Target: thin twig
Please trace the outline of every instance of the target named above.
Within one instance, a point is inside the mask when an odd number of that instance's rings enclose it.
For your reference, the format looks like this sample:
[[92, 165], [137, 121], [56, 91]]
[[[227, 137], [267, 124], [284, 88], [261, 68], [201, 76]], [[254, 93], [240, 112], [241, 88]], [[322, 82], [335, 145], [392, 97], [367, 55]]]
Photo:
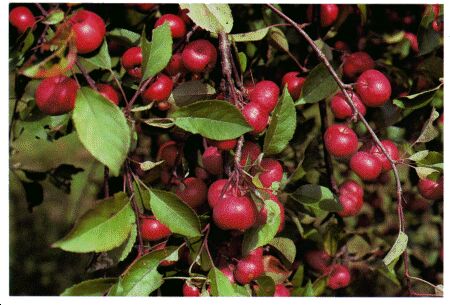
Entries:
[[48, 16], [48, 13], [43, 7], [40, 3], [35, 3], [35, 4], [40, 11], [42, 15], [47, 16]]
[[219, 32], [219, 49], [221, 54], [221, 58], [222, 72], [228, 85], [227, 88], [233, 104], [238, 105], [239, 101], [237, 96], [235, 84], [232, 77], [232, 66], [231, 61], [232, 61], [230, 49], [230, 43], [227, 34], [224, 32]]
[[104, 168], [104, 194], [105, 198], [108, 198], [110, 194], [109, 193], [109, 169], [106, 165]]
[[85, 78], [89, 85], [93, 90], [97, 90], [96, 84], [94, 80], [90, 77], [87, 71], [81, 63], [80, 63], [78, 59], [76, 62], [76, 65]]
[[[391, 164], [395, 177], [397, 189], [397, 211], [399, 223], [399, 231], [404, 232], [405, 230], [405, 221], [403, 213], [402, 200], [402, 187], [400, 177], [396, 165], [396, 163], [387, 152], [372, 128], [364, 117], [359, 111], [346, 90], [348, 88], [339, 77], [334, 69], [321, 50], [317, 46], [308, 34], [294, 21], [271, 4], [266, 4], [270, 9], [287, 22], [293, 25], [296, 30], [308, 43], [315, 52], [319, 58], [325, 65], [332, 76], [340, 88], [348, 104], [352, 107], [353, 111], [368, 130], [372, 138]], [[409, 275], [408, 255], [406, 251], [403, 253], [405, 270], [404, 274], [407, 281], [409, 291], [411, 292], [411, 285]]]

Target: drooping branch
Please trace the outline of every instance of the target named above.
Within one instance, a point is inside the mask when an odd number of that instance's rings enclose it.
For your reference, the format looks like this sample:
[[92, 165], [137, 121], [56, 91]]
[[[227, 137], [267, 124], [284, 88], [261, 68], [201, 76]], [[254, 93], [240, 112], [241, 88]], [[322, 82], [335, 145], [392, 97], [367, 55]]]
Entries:
[[[354, 113], [368, 130], [373, 140], [381, 150], [391, 164], [395, 176], [397, 191], [397, 210], [399, 225], [399, 231], [405, 232], [405, 223], [402, 204], [402, 186], [396, 163], [387, 152], [376, 134], [363, 115], [359, 112], [347, 91], [349, 87], [348, 85], [344, 84], [324, 54], [317, 46], [308, 34], [303, 30], [301, 26], [294, 21], [271, 4], [266, 4], [270, 9], [284, 20], [292, 25], [295, 29], [307, 42], [319, 58], [324, 64], [340, 88], [347, 102], [352, 108]], [[403, 254], [404, 259], [405, 273], [404, 272], [407, 282], [409, 291], [411, 292], [411, 287], [409, 271], [408, 256], [406, 249]]]

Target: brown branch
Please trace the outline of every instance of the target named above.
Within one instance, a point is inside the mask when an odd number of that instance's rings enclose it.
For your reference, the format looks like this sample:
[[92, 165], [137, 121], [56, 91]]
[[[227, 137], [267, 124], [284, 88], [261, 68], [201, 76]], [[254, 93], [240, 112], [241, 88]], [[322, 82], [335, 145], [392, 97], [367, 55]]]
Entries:
[[327, 107], [326, 102], [327, 101], [323, 100], [319, 102], [319, 106], [321, 122], [321, 128], [323, 148], [324, 159], [327, 173], [329, 181], [329, 185], [335, 194], [339, 194], [339, 190], [335, 180], [334, 178], [332, 160], [330, 155], [324, 144], [325, 142], [324, 138], [325, 132], [328, 128], [328, 122]]
[[89, 75], [87, 71], [81, 63], [77, 59], [76, 64], [77, 67], [83, 75], [86, 80], [87, 81], [89, 85], [92, 89], [97, 91], [96, 83], [95, 82]]
[[152, 77], [151, 77], [146, 80], [146, 81], [142, 83], [142, 80], [139, 86], [131, 100], [126, 105], [124, 108], [124, 112], [128, 118], [131, 110], [131, 108], [137, 99], [140, 94], [142, 94], [153, 79]]
[[48, 13], [43, 7], [40, 3], [35, 3], [36, 6], [40, 11], [43, 16], [48, 16]]
[[[405, 231], [405, 221], [403, 213], [402, 200], [402, 187], [401, 182], [397, 168], [396, 163], [387, 152], [386, 150], [372, 128], [362, 114], [360, 114], [353, 101], [346, 90], [348, 88], [339, 77], [334, 69], [321, 50], [316, 45], [307, 33], [294, 21], [271, 4], [266, 4], [271, 10], [287, 22], [293, 25], [296, 30], [307, 42], [312, 48], [321, 61], [325, 64], [329, 72], [340, 88], [348, 104], [352, 107], [353, 111], [368, 130], [372, 138], [391, 164], [395, 177], [397, 189], [397, 211], [399, 223], [399, 230], [403, 232]], [[409, 268], [407, 251], [403, 252], [405, 272], [404, 272], [407, 282], [409, 291], [411, 291], [411, 284], [409, 276]]]

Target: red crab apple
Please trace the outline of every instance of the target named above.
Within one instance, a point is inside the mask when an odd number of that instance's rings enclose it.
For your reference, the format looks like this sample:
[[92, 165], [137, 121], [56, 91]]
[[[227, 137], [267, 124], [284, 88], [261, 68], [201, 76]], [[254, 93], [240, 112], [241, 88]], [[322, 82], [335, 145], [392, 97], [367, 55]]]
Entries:
[[206, 201], [207, 197], [207, 193], [208, 189], [206, 185], [202, 180], [195, 177], [189, 177], [182, 182], [178, 187], [176, 191], [177, 196], [181, 199], [187, 204], [194, 209], [199, 207]]
[[287, 288], [282, 284], [277, 284], [275, 287], [274, 297], [290, 297], [291, 295], [290, 290]]
[[140, 225], [141, 235], [144, 240], [153, 241], [161, 240], [170, 236], [171, 232], [168, 227], [163, 224], [153, 216], [149, 216], [151, 217], [143, 217], [142, 216]]
[[237, 139], [231, 139], [231, 140], [213, 141], [211, 141], [211, 145], [215, 146], [216, 147], [221, 150], [227, 151], [232, 150], [236, 147], [237, 141]]
[[417, 36], [414, 34], [410, 32], [405, 32], [404, 34], [404, 38], [408, 40], [410, 42], [410, 46], [412, 50], [416, 53], [420, 52], [419, 51]]
[[220, 229], [225, 230], [238, 230], [243, 231], [248, 229], [254, 225], [256, 221], [257, 216], [257, 212], [255, 204], [246, 196], [240, 196], [232, 194], [229, 194], [225, 200], [220, 201], [214, 206], [213, 211], [213, 218], [214, 222]]
[[300, 97], [302, 88], [306, 78], [298, 76], [299, 72], [288, 72], [283, 76], [282, 81], [282, 85], [283, 89], [286, 85], [289, 92], [289, 93], [294, 100], [296, 100]]
[[343, 72], [344, 76], [351, 80], [355, 79], [362, 73], [375, 67], [375, 62], [369, 54], [365, 52], [355, 52], [345, 57], [343, 65]]
[[254, 87], [249, 94], [249, 99], [251, 103], [259, 105], [261, 109], [267, 113], [271, 113], [276, 106], [278, 102], [278, 97], [280, 93], [279, 87], [272, 81], [265, 80], [257, 83]]
[[79, 10], [68, 20], [72, 24], [72, 28], [75, 34], [75, 41], [78, 53], [83, 54], [89, 53], [97, 49], [102, 43], [105, 36], [106, 30], [105, 24], [102, 18], [96, 14], [90, 11], [86, 10]]
[[211, 44], [208, 40], [200, 39], [199, 40], [195, 40], [186, 45], [186, 46], [182, 52], [182, 58], [185, 68], [192, 72], [196, 73], [200, 73], [211, 69], [215, 66], [217, 59], [217, 51], [213, 44]]
[[235, 283], [234, 272], [235, 268], [234, 265], [230, 265], [220, 268], [220, 270], [228, 279], [231, 283]]
[[126, 50], [122, 56], [122, 64], [125, 69], [130, 76], [137, 78], [142, 78], [142, 66], [141, 68], [143, 58], [142, 57], [142, 51], [140, 47], [133, 47]]
[[258, 157], [261, 153], [261, 149], [259, 145], [255, 143], [250, 141], [246, 141], [243, 145], [241, 152], [241, 158], [240, 162], [242, 166], [243, 166], [247, 165], [246, 164], [248, 160], [249, 164], [253, 164]]
[[156, 28], [167, 22], [169, 25], [171, 32], [173, 38], [181, 38], [185, 36], [186, 32], [186, 27], [185, 23], [182, 18], [176, 15], [172, 14], [164, 14], [157, 20], [155, 24], [155, 28]]
[[283, 169], [281, 165], [277, 160], [270, 158], [263, 158], [261, 161], [260, 166], [262, 170], [259, 174], [259, 179], [262, 185], [266, 188], [270, 188], [273, 182], [280, 182], [283, 176]]
[[176, 53], [172, 55], [171, 59], [165, 69], [165, 71], [168, 75], [173, 76], [184, 71], [184, 66], [182, 58], [181, 53]]
[[223, 189], [228, 182], [228, 180], [226, 179], [221, 179], [217, 180], [211, 184], [208, 190], [207, 196], [209, 204], [212, 209], [216, 206], [221, 202], [225, 200], [230, 193], [231, 195], [231, 186], [228, 187], [227, 191], [222, 194]]
[[264, 111], [258, 103], [251, 102], [243, 106], [242, 113], [247, 122], [253, 129], [251, 133], [254, 134], [258, 134], [264, 131], [268, 124], [269, 114], [265, 110]]
[[[330, 107], [335, 117], [339, 119], [346, 119], [352, 117], [353, 113], [353, 109], [347, 102], [345, 96], [342, 92], [338, 92], [331, 100]], [[357, 94], [347, 91], [348, 95], [350, 96], [356, 107], [358, 111], [364, 116], [366, 113], [366, 108], [359, 98]]]
[[97, 89], [99, 93], [111, 102], [116, 105], [119, 105], [121, 98], [120, 96], [115, 89], [111, 85], [105, 84], [96, 84]]
[[161, 160], [165, 160], [165, 164], [169, 167], [173, 167], [176, 163], [177, 158], [179, 151], [178, 153], [178, 148], [175, 141], [168, 141], [166, 142], [160, 146], [157, 156], [157, 160], [159, 161]]
[[154, 101], [160, 102], [166, 100], [170, 95], [172, 91], [173, 87], [173, 82], [171, 78], [161, 73], [156, 79], [144, 92], [142, 96], [146, 104], [153, 102]]
[[336, 157], [349, 157], [357, 151], [358, 147], [358, 139], [356, 133], [352, 129], [347, 126], [343, 124], [333, 124], [325, 131], [324, 138], [324, 144], [326, 148], [330, 154]]
[[351, 275], [349, 270], [346, 266], [338, 264], [336, 264], [331, 267], [331, 272], [330, 272], [327, 284], [328, 287], [334, 290], [347, 287], [349, 284], [351, 280]]
[[350, 180], [347, 180], [339, 186], [339, 192], [340, 194], [344, 194], [347, 193], [352, 194], [359, 198], [363, 198], [364, 194], [363, 188], [356, 182], [354, 180], [348, 179]]
[[[280, 223], [278, 228], [277, 233], [279, 233], [284, 229], [285, 221], [285, 209], [283, 205], [279, 200], [277, 196], [272, 193], [270, 195], [270, 200], [271, 200], [277, 203], [280, 211]], [[257, 222], [259, 224], [265, 224], [267, 220], [267, 210], [265, 206], [263, 206], [259, 212]]]
[[321, 4], [320, 7], [320, 16], [321, 26], [324, 27], [328, 27], [332, 25], [337, 19], [339, 12], [339, 7], [335, 4]]
[[391, 86], [389, 81], [384, 74], [376, 70], [371, 69], [364, 72], [359, 76], [356, 82], [356, 91], [359, 96], [364, 104], [369, 107], [378, 107], [384, 105], [389, 99], [391, 95]]
[[311, 250], [307, 252], [306, 253], [304, 257], [307, 264], [313, 269], [322, 273], [324, 273], [328, 270], [331, 260], [331, 258], [326, 251], [322, 250]]
[[353, 155], [350, 161], [350, 168], [363, 180], [368, 181], [372, 181], [376, 179], [380, 174], [382, 169], [382, 165], [380, 161], [376, 157], [369, 153], [364, 151], [360, 151]]
[[72, 111], [74, 108], [78, 87], [77, 82], [73, 79], [62, 75], [48, 78], [41, 81], [35, 92], [35, 99], [37, 107], [44, 113], [50, 115], [60, 115]]
[[185, 282], [182, 288], [183, 296], [188, 297], [196, 297], [200, 296], [200, 292], [198, 288], [187, 282]]
[[204, 152], [202, 156], [202, 160], [203, 166], [207, 171], [213, 175], [218, 175], [222, 174], [223, 170], [223, 160], [221, 152], [216, 148], [218, 147], [210, 146]]
[[[376, 144], [373, 144], [369, 149], [368, 153], [370, 153], [380, 161], [382, 165], [382, 170], [383, 172], [387, 172], [392, 169], [391, 164], [384, 153], [382, 151]], [[395, 161], [399, 160], [399, 152], [397, 146], [392, 141], [388, 140], [382, 140], [381, 143], [393, 161]]]
[[360, 211], [363, 205], [363, 199], [359, 197], [356, 196], [356, 194], [346, 193], [339, 195], [339, 201], [342, 207], [342, 210], [337, 213], [342, 217], [346, 217], [353, 216], [357, 215]]
[[11, 10], [9, 16], [9, 20], [12, 25], [16, 28], [19, 33], [24, 33], [28, 28], [32, 28], [35, 22], [35, 18], [32, 12], [27, 7], [23, 6], [18, 6]]
[[430, 179], [421, 179], [418, 184], [419, 193], [425, 198], [431, 200], [439, 200], [443, 198], [443, 176], [436, 181], [434, 181]]
[[237, 282], [243, 285], [247, 284], [258, 277], [263, 274], [264, 270], [264, 265], [263, 260], [262, 251], [257, 251], [262, 254], [250, 254], [243, 258], [238, 262], [234, 271], [234, 277]]

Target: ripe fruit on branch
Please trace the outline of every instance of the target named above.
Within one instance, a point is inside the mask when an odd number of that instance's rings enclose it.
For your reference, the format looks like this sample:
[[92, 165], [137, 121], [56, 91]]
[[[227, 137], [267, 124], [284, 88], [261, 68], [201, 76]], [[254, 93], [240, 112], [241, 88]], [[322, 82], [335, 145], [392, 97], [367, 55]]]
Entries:
[[331, 272], [330, 272], [327, 284], [328, 287], [334, 290], [347, 287], [349, 284], [351, 280], [351, 275], [349, 269], [345, 266], [340, 264], [336, 264], [331, 267]]
[[270, 158], [265, 158], [261, 160], [260, 166], [262, 170], [259, 174], [259, 179], [262, 185], [266, 188], [270, 188], [273, 182], [280, 182], [283, 176], [283, 169], [281, 165], [277, 160]]
[[268, 124], [269, 116], [268, 112], [267, 112], [258, 104], [254, 102], [250, 102], [243, 107], [242, 113], [247, 122], [253, 129], [252, 134], [258, 134], [264, 131]]
[[214, 206], [213, 211], [213, 218], [214, 222], [220, 229], [225, 230], [238, 230], [243, 231], [248, 229], [254, 225], [256, 221], [257, 215], [257, 210], [255, 205], [248, 197], [244, 196], [240, 196], [233, 194], [229, 194], [225, 200], [220, 201]]
[[350, 180], [347, 180], [339, 186], [339, 193], [342, 194], [347, 194], [345, 193], [353, 194], [357, 197], [359, 198], [363, 198], [364, 194], [363, 188], [356, 182], [354, 180], [348, 179]]
[[115, 89], [111, 85], [105, 84], [96, 84], [96, 86], [98, 90], [99, 93], [114, 104], [117, 105], [119, 105], [121, 98], [121, 97]]
[[176, 191], [176, 195], [192, 208], [195, 209], [199, 207], [206, 201], [208, 189], [206, 185], [202, 180], [195, 177], [189, 177], [182, 182], [178, 187]]
[[152, 84], [146, 89], [142, 95], [145, 103], [150, 103], [153, 101], [160, 102], [166, 100], [170, 95], [172, 91], [173, 87], [173, 82], [171, 78], [161, 73]]
[[277, 284], [275, 287], [275, 291], [273, 296], [276, 297], [290, 297], [291, 295], [290, 290], [287, 288], [282, 284]]
[[199, 297], [200, 295], [200, 293], [199, 288], [196, 287], [187, 282], [185, 282], [182, 288], [183, 296], [188, 297]]
[[353, 155], [350, 161], [350, 167], [362, 180], [369, 181], [375, 180], [380, 174], [382, 169], [382, 165], [380, 161], [376, 157], [369, 153], [364, 151], [360, 151]]
[[220, 179], [218, 180], [217, 180], [211, 184], [208, 190], [207, 196], [209, 205], [212, 209], [227, 198], [231, 192], [231, 186], [228, 187], [227, 191], [222, 194], [223, 189], [226, 184], [228, 183], [228, 179]]
[[[341, 119], [346, 119], [352, 117], [353, 113], [353, 109], [347, 102], [345, 96], [342, 92], [338, 92], [331, 100], [330, 106], [333, 113], [336, 118]], [[348, 91], [348, 93], [355, 105], [359, 112], [364, 116], [366, 113], [366, 108], [356, 93]]]
[[35, 100], [38, 107], [42, 112], [48, 115], [60, 115], [71, 111], [74, 109], [78, 86], [77, 82], [73, 79], [62, 75], [48, 78], [41, 81], [35, 92]]
[[141, 217], [141, 221], [140, 225], [141, 235], [144, 240], [153, 241], [155, 241], [169, 237], [171, 234], [171, 232], [168, 227], [163, 224], [153, 216], [149, 216], [151, 217]]
[[155, 24], [155, 28], [156, 28], [167, 22], [169, 25], [171, 32], [173, 38], [181, 38], [185, 36], [186, 34], [186, 27], [185, 23], [179, 16], [172, 14], [164, 14], [157, 20]]
[[211, 145], [212, 145], [218, 148], [218, 149], [227, 151], [232, 150], [236, 147], [237, 141], [237, 139], [230, 139], [232, 140], [215, 141], [211, 141]]
[[294, 100], [296, 100], [300, 97], [302, 88], [306, 78], [298, 76], [299, 72], [288, 72], [283, 76], [282, 81], [282, 85], [283, 89], [286, 85], [289, 92], [289, 93]]
[[418, 188], [421, 195], [425, 198], [431, 200], [439, 200], [443, 198], [443, 189], [444, 185], [443, 180], [443, 176], [436, 181], [434, 181], [430, 179], [421, 179], [418, 184]]
[[254, 87], [249, 94], [250, 103], [257, 104], [261, 109], [269, 114], [276, 106], [278, 102], [278, 97], [280, 93], [280, 89], [274, 82], [265, 80], [257, 83]]
[[339, 12], [339, 7], [335, 4], [321, 4], [320, 7], [320, 17], [321, 25], [322, 27], [326, 27], [330, 26], [336, 22]]
[[352, 129], [347, 126], [343, 124], [332, 124], [326, 131], [324, 135], [324, 144], [326, 148], [330, 154], [336, 157], [349, 157], [355, 153], [358, 148], [358, 139], [356, 133]]
[[416, 53], [420, 52], [419, 51], [419, 49], [417, 37], [416, 35], [410, 32], [405, 32], [404, 34], [404, 38], [408, 40], [410, 42], [410, 46], [412, 50]]
[[99, 47], [102, 43], [105, 36], [106, 30], [105, 24], [102, 18], [96, 14], [90, 11], [86, 10], [79, 10], [68, 20], [72, 24], [72, 28], [75, 33], [75, 41], [78, 53], [83, 54], [89, 53], [93, 51]]
[[126, 50], [122, 56], [122, 64], [125, 69], [130, 76], [137, 78], [142, 78], [142, 59], [143, 61], [142, 55], [142, 51], [140, 47], [133, 47]]
[[322, 250], [311, 250], [306, 253], [304, 258], [305, 258], [306, 263], [313, 269], [322, 273], [326, 273], [328, 269], [331, 262], [331, 258], [326, 251]]
[[220, 268], [220, 270], [228, 279], [231, 283], [235, 283], [234, 272], [235, 268], [234, 265], [228, 265], [228, 266]]
[[361, 74], [358, 78], [356, 82], [356, 91], [364, 104], [370, 107], [378, 107], [383, 105], [389, 100], [391, 93], [391, 86], [389, 81], [384, 74], [376, 70], [367, 70]]
[[346, 193], [344, 193], [339, 195], [339, 201], [342, 206], [343, 209], [337, 213], [342, 217], [346, 217], [353, 216], [357, 215], [360, 211], [363, 205], [363, 200], [361, 197], [357, 197], [356, 194]]
[[343, 72], [344, 76], [351, 80], [355, 79], [362, 73], [368, 70], [375, 68], [375, 62], [369, 54], [365, 52], [355, 52], [345, 57], [343, 64]]
[[237, 282], [243, 285], [250, 283], [253, 280], [257, 278], [264, 273], [264, 266], [262, 252], [262, 247], [261, 250], [255, 251], [247, 256], [243, 258], [238, 262], [234, 271], [234, 277]]
[[184, 71], [184, 66], [181, 53], [177, 53], [173, 54], [168, 64], [165, 69], [165, 71], [168, 75], [173, 76]]
[[157, 156], [157, 160], [159, 161], [161, 160], [165, 160], [165, 164], [169, 167], [173, 167], [176, 163], [178, 154], [178, 148], [175, 141], [168, 141], [166, 142], [160, 146]]
[[223, 170], [223, 160], [221, 152], [216, 148], [218, 147], [210, 146], [205, 151], [202, 156], [202, 160], [203, 166], [208, 172], [214, 175], [218, 175], [222, 174]]
[[[277, 233], [279, 233], [284, 229], [285, 221], [285, 211], [284, 206], [279, 200], [277, 196], [272, 193], [270, 195], [270, 200], [271, 200], [277, 203], [280, 210], [280, 223], [278, 228]], [[263, 206], [259, 212], [257, 220], [258, 224], [265, 224], [267, 220], [267, 210], [265, 206]]]
[[[380, 161], [382, 165], [382, 172], [386, 172], [392, 169], [391, 165], [387, 157], [386, 156], [379, 147], [375, 144], [374, 144], [369, 148], [368, 152], [370, 153]], [[388, 140], [382, 140], [381, 143], [393, 161], [395, 161], [399, 160], [399, 152], [397, 146], [392, 141]]]
[[28, 28], [32, 28], [35, 22], [35, 18], [32, 12], [27, 7], [23, 6], [18, 6], [11, 10], [9, 16], [9, 20], [12, 25], [16, 28], [19, 33], [24, 33]]
[[200, 39], [191, 42], [187, 44], [182, 53], [182, 57], [183, 63], [185, 68], [192, 72], [196, 73], [200, 73], [211, 69], [215, 66], [217, 59], [217, 50], [208, 40]]
[[261, 149], [259, 145], [255, 143], [250, 141], [246, 141], [243, 145], [242, 147], [241, 154], [241, 158], [240, 162], [242, 166], [245, 166], [248, 159], [249, 164], [253, 164], [261, 153]]

